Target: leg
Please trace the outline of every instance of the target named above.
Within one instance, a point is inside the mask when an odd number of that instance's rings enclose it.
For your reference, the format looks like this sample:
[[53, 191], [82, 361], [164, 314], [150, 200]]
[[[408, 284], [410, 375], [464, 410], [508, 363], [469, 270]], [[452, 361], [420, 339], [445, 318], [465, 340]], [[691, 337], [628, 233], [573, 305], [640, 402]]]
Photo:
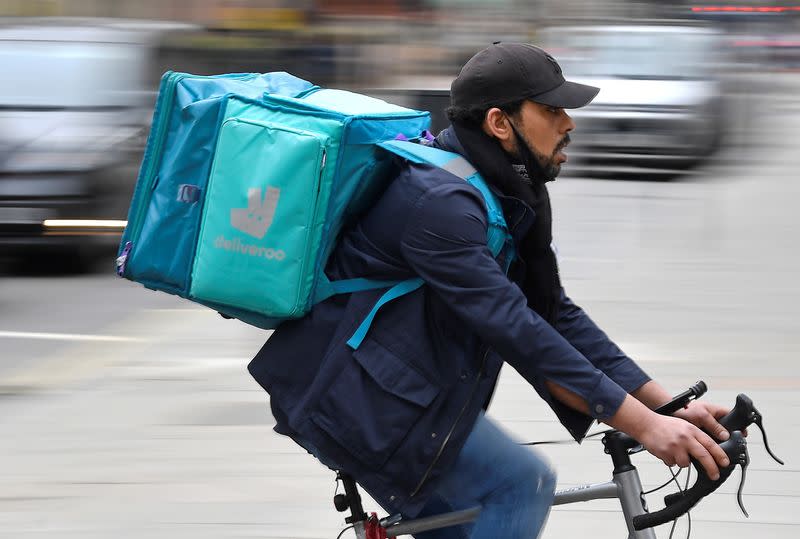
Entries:
[[515, 442], [492, 422], [481, 415], [461, 451], [453, 468], [444, 477], [432, 498], [419, 516], [424, 516], [481, 505], [483, 509], [478, 519], [472, 524], [430, 531], [417, 535], [419, 539], [536, 539], [543, 527], [552, 502], [555, 485], [555, 474], [544, 459], [536, 452]]

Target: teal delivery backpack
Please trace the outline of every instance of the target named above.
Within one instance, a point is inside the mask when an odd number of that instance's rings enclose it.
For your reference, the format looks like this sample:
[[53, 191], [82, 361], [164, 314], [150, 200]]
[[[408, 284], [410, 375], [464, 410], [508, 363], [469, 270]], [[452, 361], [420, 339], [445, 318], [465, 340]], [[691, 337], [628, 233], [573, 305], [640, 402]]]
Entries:
[[187, 298], [259, 327], [272, 328], [285, 319], [303, 316], [313, 304], [334, 291], [327, 287], [323, 268], [343, 224], [365, 207], [390, 178], [391, 156], [375, 144], [399, 136], [416, 137], [429, 126], [429, 113], [412, 110], [350, 92], [320, 88], [285, 72], [204, 76], [167, 72], [162, 78], [149, 137], [118, 254], [117, 274], [151, 288]]
[[[421, 286], [421, 280], [414, 279], [400, 283], [355, 279], [330, 283], [323, 270], [343, 226], [368, 207], [390, 180], [393, 155], [419, 161], [448, 161], [456, 156], [406, 141], [387, 146], [386, 141], [418, 138], [430, 125], [429, 113], [405, 108], [353, 92], [321, 88], [284, 72], [204, 76], [167, 72], [162, 78], [149, 137], [118, 254], [117, 274], [147, 287], [175, 294], [262, 328], [272, 329], [284, 320], [304, 316], [314, 304], [334, 294], [387, 287], [381, 304]], [[506, 223], [497, 222], [496, 228], [502, 231]], [[427, 154], [415, 158], [418, 148]]]

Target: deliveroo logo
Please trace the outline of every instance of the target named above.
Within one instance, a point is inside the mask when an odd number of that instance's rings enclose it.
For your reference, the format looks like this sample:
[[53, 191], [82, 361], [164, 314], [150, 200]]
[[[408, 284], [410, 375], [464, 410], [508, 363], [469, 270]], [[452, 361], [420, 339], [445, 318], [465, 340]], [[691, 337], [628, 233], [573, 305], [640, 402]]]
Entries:
[[[248, 188], [247, 208], [232, 208], [230, 212], [230, 223], [233, 228], [257, 239], [263, 239], [272, 223], [280, 195], [280, 189], [269, 187], [262, 198], [262, 188]], [[259, 245], [245, 243], [238, 238], [228, 239], [222, 233], [214, 241], [215, 248], [250, 256], [262, 257], [267, 259], [280, 261], [285, 259], [286, 255], [284, 251], [280, 249], [267, 248]]]
[[262, 200], [262, 190], [259, 188], [250, 188], [248, 191], [248, 203], [247, 208], [237, 208], [231, 209], [231, 224], [234, 228], [258, 239], [262, 239], [265, 235], [271, 225], [280, 195], [280, 189], [269, 187], [265, 195]]

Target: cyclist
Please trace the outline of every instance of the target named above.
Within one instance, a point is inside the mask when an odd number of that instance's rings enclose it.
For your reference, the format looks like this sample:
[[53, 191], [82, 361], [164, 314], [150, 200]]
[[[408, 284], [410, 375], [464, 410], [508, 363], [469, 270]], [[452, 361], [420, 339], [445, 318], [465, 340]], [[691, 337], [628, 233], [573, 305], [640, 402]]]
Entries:
[[719, 439], [728, 438], [717, 419], [728, 410], [699, 400], [670, 418], [651, 411], [671, 397], [613, 343], [563, 291], [551, 242], [551, 209], [546, 183], [558, 176], [574, 124], [566, 110], [589, 104], [599, 89], [566, 81], [557, 62], [546, 51], [525, 43], [496, 43], [477, 53], [463, 67], [451, 87], [450, 126], [435, 137], [434, 146], [463, 155], [480, 172], [499, 199], [518, 254], [507, 275], [487, 246], [487, 209], [480, 193], [460, 178], [438, 167], [401, 162], [396, 178], [378, 200], [342, 238], [326, 270], [331, 280], [361, 277], [397, 281], [420, 275], [427, 285], [382, 307], [360, 348], [353, 350], [345, 344], [384, 290], [337, 295], [319, 304], [304, 318], [281, 324], [249, 365], [250, 372], [269, 394], [277, 432], [289, 436], [329, 467], [351, 474], [386, 510], [409, 518], [482, 505], [483, 509], [475, 523], [428, 532], [419, 537], [536, 538], [548, 514], [555, 485], [555, 473], [538, 453], [515, 443], [484, 414], [504, 361], [511, 365], [537, 390], [574, 438], [580, 440], [595, 419], [631, 435], [667, 464], [688, 466], [690, 456], [699, 460], [714, 479], [728, 458], [702, 427]]

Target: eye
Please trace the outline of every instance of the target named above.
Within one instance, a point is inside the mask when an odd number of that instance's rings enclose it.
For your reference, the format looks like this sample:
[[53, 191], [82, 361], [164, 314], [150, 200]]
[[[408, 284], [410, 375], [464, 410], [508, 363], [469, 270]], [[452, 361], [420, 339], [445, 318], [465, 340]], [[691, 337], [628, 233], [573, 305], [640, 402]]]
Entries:
[[560, 111], [560, 109], [556, 107], [548, 106], [547, 109], [547, 111], [554, 114], [558, 114]]

